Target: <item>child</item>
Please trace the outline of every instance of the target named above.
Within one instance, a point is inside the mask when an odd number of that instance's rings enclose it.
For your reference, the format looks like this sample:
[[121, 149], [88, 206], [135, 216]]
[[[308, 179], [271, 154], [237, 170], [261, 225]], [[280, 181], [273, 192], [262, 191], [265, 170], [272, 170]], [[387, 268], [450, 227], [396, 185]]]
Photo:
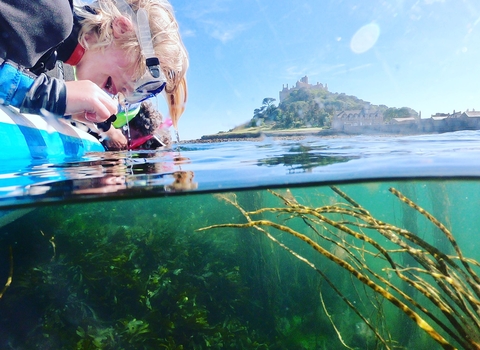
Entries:
[[[111, 125], [115, 126], [105, 133], [102, 143], [107, 150], [123, 150], [127, 149], [136, 150], [134, 149], [152, 150], [171, 145], [171, 135], [169, 129], [172, 123], [170, 120], [163, 121], [162, 114], [154, 108], [150, 102], [144, 100], [137, 110], [127, 112], [132, 114], [135, 113], [133, 118], [126, 118], [121, 116]], [[120, 147], [111, 133], [122, 133], [126, 140], [128, 140], [127, 145], [121, 145]]]
[[170, 120], [164, 121], [160, 112], [155, 109], [150, 102], [144, 101], [141, 105], [140, 109], [135, 117], [128, 122], [128, 128], [122, 128], [124, 134], [129, 140], [129, 149], [139, 149], [152, 150], [161, 147], [167, 147], [171, 145], [171, 136], [169, 129], [171, 122]]
[[[155, 95], [164, 90], [171, 117], [175, 127], [183, 111], [187, 96], [187, 88], [185, 74], [188, 67], [188, 57], [182, 42], [172, 8], [167, 0], [110, 0], [100, 0], [87, 6], [74, 7], [71, 0], [32, 1], [28, 0], [0, 0], [0, 103], [20, 108], [20, 112], [40, 113], [43, 108], [57, 115], [72, 115], [74, 119], [84, 122], [103, 122], [117, 112], [118, 102], [111, 97], [115, 95], [128, 102], [139, 102]], [[55, 67], [58, 60], [76, 67], [76, 81], [67, 81], [47, 76], [45, 72]], [[144, 34], [150, 31], [151, 35], [146, 39]]]
[[[171, 145], [171, 137], [169, 128], [172, 124], [171, 120], [164, 121], [161, 113], [155, 109], [149, 101], [144, 101], [136, 108], [125, 113], [119, 113], [117, 118], [113, 123], [106, 125], [102, 123], [97, 124], [72, 122], [73, 125], [89, 133], [99, 139], [107, 151], [134, 150], [142, 149], [145, 150], [153, 150], [162, 147], [167, 147]], [[120, 134], [122, 139], [126, 142], [118, 142], [119, 138], [118, 134]], [[128, 117], [124, 116], [128, 113]]]

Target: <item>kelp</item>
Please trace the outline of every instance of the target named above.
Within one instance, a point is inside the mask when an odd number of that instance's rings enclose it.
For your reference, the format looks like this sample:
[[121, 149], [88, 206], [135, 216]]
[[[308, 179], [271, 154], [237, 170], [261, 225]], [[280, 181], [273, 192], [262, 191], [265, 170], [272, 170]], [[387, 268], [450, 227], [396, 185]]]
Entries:
[[[441, 250], [413, 232], [375, 218], [367, 209], [337, 187], [331, 186], [341, 202], [313, 208], [302, 204], [288, 191], [284, 194], [268, 190], [283, 202], [282, 206], [261, 208], [249, 211], [240, 205], [235, 194], [218, 194], [219, 198], [236, 207], [246, 219], [246, 223], [226, 223], [203, 227], [200, 231], [222, 228], [251, 228], [263, 234], [270, 240], [316, 271], [364, 323], [375, 337], [379, 346], [389, 349], [397, 347], [398, 342], [392, 339], [392, 332], [384, 327], [385, 314], [382, 300], [386, 300], [415, 324], [444, 349], [453, 349], [459, 346], [466, 349], [480, 349], [480, 278], [475, 270], [480, 266], [478, 261], [465, 257], [450, 230], [435, 217], [394, 188], [389, 189], [400, 201], [420, 214], [439, 230], [449, 244], [446, 250]], [[373, 304], [380, 321], [375, 322], [358, 307], [324, 271], [319, 262], [308, 259], [286, 242], [285, 234], [307, 244], [315, 252], [314, 257], [322, 256], [341, 268], [373, 294]], [[320, 291], [320, 301], [343, 346], [350, 348], [342, 337], [342, 330], [335, 326], [335, 322], [327, 310]], [[295, 229], [296, 219], [304, 223], [301, 229]], [[335, 250], [328, 249], [328, 245], [332, 245]], [[404, 264], [408, 260], [416, 264]]]

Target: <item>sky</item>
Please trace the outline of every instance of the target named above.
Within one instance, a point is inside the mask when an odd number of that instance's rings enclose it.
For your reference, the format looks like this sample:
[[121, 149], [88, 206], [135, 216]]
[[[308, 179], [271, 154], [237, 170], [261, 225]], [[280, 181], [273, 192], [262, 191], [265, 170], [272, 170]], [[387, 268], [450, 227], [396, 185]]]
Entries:
[[[227, 131], [251, 119], [255, 109], [260, 107], [265, 96], [275, 98], [278, 105], [280, 89], [287, 84], [291, 87], [303, 76], [307, 76], [311, 84], [321, 83], [328, 86], [329, 91], [352, 95], [377, 105], [413, 108], [425, 118], [433, 114], [480, 109], [480, 0], [296, 0], [170, 0], [174, 8], [184, 43], [189, 53], [190, 65], [187, 75], [189, 96], [185, 112], [179, 122], [179, 133], [182, 140], [197, 139], [204, 135]], [[158, 108], [166, 114], [163, 99], [157, 99]]]

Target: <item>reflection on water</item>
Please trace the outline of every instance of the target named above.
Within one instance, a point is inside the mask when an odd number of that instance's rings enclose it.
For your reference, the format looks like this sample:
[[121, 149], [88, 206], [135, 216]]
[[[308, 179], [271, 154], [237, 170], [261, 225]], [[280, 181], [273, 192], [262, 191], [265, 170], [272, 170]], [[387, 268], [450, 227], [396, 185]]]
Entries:
[[284, 154], [263, 159], [259, 159], [258, 164], [271, 166], [282, 165], [288, 167], [288, 173], [305, 172], [305, 171], [310, 172], [314, 168], [348, 161], [360, 157], [350, 156], [334, 155], [326, 153], [327, 147], [322, 145], [316, 147], [312, 145], [294, 145]]
[[[478, 180], [410, 180], [401, 181], [361, 182], [336, 186], [319, 186], [211, 193], [87, 202], [67, 205], [60, 203], [37, 207], [0, 227], [0, 348], [131, 349], [185, 348], [318, 349], [329, 348], [394, 349], [453, 348], [475, 348], [480, 340], [478, 305], [480, 298], [477, 281], [479, 272], [478, 233], [480, 218], [476, 213], [480, 190]], [[423, 209], [400, 197], [391, 187], [401, 192]], [[224, 225], [215, 229], [199, 230], [213, 225]]]
[[260, 142], [230, 142], [215, 144], [190, 144], [176, 145], [173, 150], [112, 152], [89, 154], [84, 158], [57, 162], [52, 160], [48, 163], [39, 160], [12, 162], [3, 165], [0, 171], [0, 205], [19, 205], [43, 202], [89, 200], [94, 198], [145, 197], [183, 193], [187, 191], [203, 192], [288, 186], [299, 186], [307, 184], [336, 183], [360, 180], [419, 177], [480, 177], [480, 133], [476, 130], [438, 135], [399, 137], [362, 136], [341, 138], [306, 138], [302, 140], [276, 140], [267, 138]]
[[0, 180], [0, 192], [4, 202], [15, 204], [45, 201], [49, 202], [61, 200], [116, 196], [126, 194], [134, 196], [136, 191], [151, 191], [155, 193], [166, 193], [196, 189], [198, 185], [195, 181], [193, 171], [181, 169], [191, 161], [177, 152], [145, 152], [102, 153], [89, 155], [89, 159], [57, 164], [46, 163], [29, 166], [23, 171], [19, 172], [9, 173], [7, 168]]

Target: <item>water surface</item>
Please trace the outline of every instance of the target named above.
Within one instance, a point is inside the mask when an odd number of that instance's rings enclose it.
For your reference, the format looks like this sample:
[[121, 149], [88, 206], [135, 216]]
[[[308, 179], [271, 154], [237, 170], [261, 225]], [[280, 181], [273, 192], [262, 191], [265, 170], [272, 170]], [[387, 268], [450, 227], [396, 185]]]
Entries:
[[347, 182], [352, 181], [409, 178], [449, 177], [474, 178], [480, 176], [480, 131], [463, 131], [443, 134], [400, 137], [363, 136], [331, 138], [306, 138], [302, 140], [277, 140], [267, 138], [259, 142], [200, 143], [176, 145], [171, 149], [154, 151], [87, 154], [83, 159], [56, 159], [10, 162], [0, 169], [0, 205], [17, 205], [33, 203], [97, 198], [144, 197], [190, 192], [203, 192]]

